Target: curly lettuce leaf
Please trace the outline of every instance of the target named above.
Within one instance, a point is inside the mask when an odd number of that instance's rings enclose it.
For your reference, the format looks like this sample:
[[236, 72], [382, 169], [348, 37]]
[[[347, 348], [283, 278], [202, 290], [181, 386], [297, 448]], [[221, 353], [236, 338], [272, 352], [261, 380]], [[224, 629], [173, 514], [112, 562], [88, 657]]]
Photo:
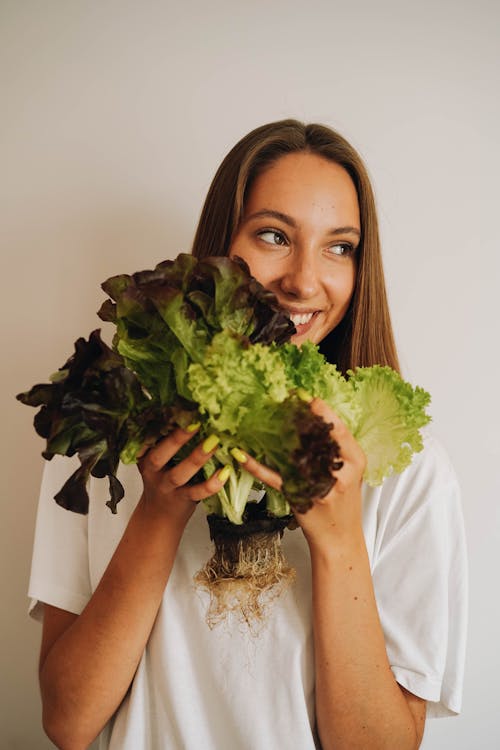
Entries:
[[173, 363], [174, 358], [178, 366], [183, 357], [196, 360], [202, 353], [209, 339], [208, 329], [184, 300], [182, 289], [186, 282], [186, 275], [192, 266], [184, 262], [183, 257], [173, 270], [170, 264], [160, 270], [139, 272], [130, 276], [123, 275], [110, 278], [101, 285], [114, 301], [107, 300], [98, 312], [101, 318], [115, 323], [116, 331], [112, 345], [123, 357], [127, 366], [136, 373], [150, 393], [163, 404], [173, 403], [178, 394], [178, 388], [182, 389], [183, 374]]
[[91, 333], [88, 341], [82, 338], [76, 340], [74, 353], [52, 378], [52, 383], [35, 385], [30, 391], [17, 395], [18, 400], [30, 406], [41, 407], [34, 420], [35, 429], [40, 436], [46, 439], [46, 447], [42, 455], [49, 461], [55, 455], [78, 456], [80, 464], [55, 497], [57, 503], [67, 509], [84, 514], [88, 512], [89, 501], [87, 487], [90, 476], [99, 478], [108, 477], [110, 492], [108, 505], [113, 513], [124, 493], [123, 488], [116, 475], [120, 460], [126, 463], [135, 463], [139, 452], [144, 446], [153, 445], [161, 437], [168, 434], [179, 424], [185, 426], [193, 420], [192, 406], [181, 401], [169, 407], [153, 402], [146, 394], [137, 376], [125, 366], [122, 357], [104, 344], [97, 329]]
[[132, 411], [140, 409], [146, 401], [137, 377], [125, 367], [122, 358], [105, 344], [98, 330], [91, 333], [88, 342], [81, 338], [75, 343], [75, 352], [52, 379], [53, 383], [36, 385], [30, 391], [18, 395], [17, 399], [27, 405], [42, 406], [34, 421], [36, 432], [46, 439], [46, 448], [42, 454], [48, 461], [56, 454], [71, 456], [78, 454], [81, 466], [68, 480], [56, 497], [57, 502], [64, 507], [82, 513], [88, 512], [88, 497], [86, 486], [90, 475], [101, 477], [108, 476], [110, 484], [110, 507], [115, 513], [117, 504], [123, 495], [123, 489], [116, 476], [120, 453], [126, 444], [127, 436], [126, 423]]
[[263, 412], [250, 412], [240, 426], [239, 435], [241, 441], [255, 457], [279, 473], [283, 480], [281, 494], [294, 510], [304, 512], [310, 508], [314, 499], [328, 494], [336, 480], [331, 471], [340, 468], [338, 443], [331, 436], [332, 425], [327, 423], [320, 417], [312, 413], [308, 405], [295, 395]]
[[200, 413], [206, 416], [209, 429], [233, 435], [238, 434], [241, 424], [249, 412], [261, 412], [271, 407], [273, 403], [283, 401], [288, 395], [288, 380], [280, 358], [275, 349], [260, 344], [250, 345], [247, 340], [228, 331], [224, 331], [215, 335], [210, 346], [206, 349], [204, 359], [200, 362], [189, 365], [187, 383], [193, 399], [199, 406]]
[[288, 340], [295, 332], [295, 328], [288, 315], [279, 304], [274, 294], [266, 289], [250, 274], [248, 266], [241, 258], [211, 257], [200, 260], [194, 268], [186, 294], [189, 300], [202, 316], [212, 331], [228, 330], [249, 338], [252, 343], [269, 344], [273, 342], [280, 344]]
[[430, 401], [430, 395], [420, 387], [413, 387], [389, 367], [374, 366], [361, 368], [349, 372], [353, 395], [361, 410], [361, 417], [353, 434], [367, 456], [367, 466], [364, 477], [365, 481], [372, 486], [380, 484], [384, 478], [395, 472], [400, 474], [411, 462], [413, 454], [422, 450], [424, 444], [419, 430], [431, 420], [424, 410]]
[[112, 277], [102, 284], [102, 289], [115, 301], [106, 300], [98, 314], [104, 319], [116, 323], [126, 321], [133, 337], [142, 337], [150, 328], [152, 318], [159, 316], [174, 334], [193, 360], [197, 362], [209, 336], [226, 329], [241, 335], [248, 336], [252, 342], [281, 343], [289, 339], [296, 330], [287, 313], [280, 307], [274, 294], [268, 291], [251, 276], [244, 260], [222, 257], [197, 260], [191, 255], [181, 254], [174, 260], [161, 262], [153, 270]]
[[328, 362], [321, 353], [318, 347], [311, 342], [307, 341], [298, 347], [290, 343], [285, 344], [278, 349], [285, 367], [287, 376], [291, 385], [302, 389], [312, 396], [322, 399], [333, 409], [352, 432], [355, 430], [361, 415], [361, 407], [357, 400], [353, 398], [352, 387], [339, 371], [335, 365]]

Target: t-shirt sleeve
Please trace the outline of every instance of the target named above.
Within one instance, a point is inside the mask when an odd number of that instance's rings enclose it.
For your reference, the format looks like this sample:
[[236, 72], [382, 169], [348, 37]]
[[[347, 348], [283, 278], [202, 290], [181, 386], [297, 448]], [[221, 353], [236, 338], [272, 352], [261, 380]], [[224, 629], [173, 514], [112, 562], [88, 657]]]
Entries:
[[459, 486], [447, 456], [438, 442], [429, 437], [423, 454], [419, 454], [410, 468], [387, 482], [379, 508], [380, 521], [373, 567], [373, 581], [390, 664], [396, 679], [400, 685], [428, 702], [428, 716], [446, 716], [460, 712], [465, 655], [467, 611], [467, 562]]
[[31, 571], [28, 593], [30, 600], [29, 612], [36, 619], [41, 619], [43, 611], [41, 604], [46, 603], [76, 614], [80, 614], [91, 595], [88, 554], [88, 517], [62, 508], [55, 502], [54, 495], [59, 491], [66, 480], [79, 465], [79, 461], [57, 456], [45, 464], [41, 487], [36, 523]]

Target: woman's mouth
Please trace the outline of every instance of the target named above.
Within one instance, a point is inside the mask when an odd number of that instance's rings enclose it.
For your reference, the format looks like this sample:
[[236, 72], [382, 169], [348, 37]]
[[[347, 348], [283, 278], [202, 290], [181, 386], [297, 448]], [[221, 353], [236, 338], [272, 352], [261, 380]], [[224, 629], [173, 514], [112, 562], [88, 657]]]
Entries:
[[319, 313], [319, 311], [315, 311], [311, 312], [298, 313], [294, 312], [289, 312], [290, 319], [294, 323], [296, 330], [296, 335], [298, 336], [306, 334], [312, 326], [314, 321]]

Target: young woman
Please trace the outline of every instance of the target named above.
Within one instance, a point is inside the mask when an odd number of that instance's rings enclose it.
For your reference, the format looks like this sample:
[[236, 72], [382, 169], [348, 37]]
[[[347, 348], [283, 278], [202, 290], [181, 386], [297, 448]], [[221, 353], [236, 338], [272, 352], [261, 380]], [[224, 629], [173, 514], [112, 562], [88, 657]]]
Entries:
[[[40, 673], [45, 730], [60, 748], [83, 749], [100, 733], [100, 748], [213, 750], [383, 748], [418, 748], [427, 715], [447, 715], [459, 711], [464, 657], [466, 577], [462, 522], [456, 478], [440, 445], [429, 435], [410, 468], [373, 490], [362, 484], [365, 455], [339, 418], [317, 399], [310, 407], [332, 425], [344, 462], [332, 491], [297, 519], [302, 530], [284, 533], [285, 556], [297, 571], [297, 581], [275, 601], [257, 637], [230, 621], [211, 630], [205, 620], [207, 602], [191, 580], [210, 555], [204, 509], [195, 503], [220, 489], [223, 473], [195, 486], [186, 484], [215, 451], [216, 435], [199, 445], [193, 432], [178, 430], [142, 456], [139, 469], [123, 466], [120, 477], [127, 490], [116, 517], [105, 506], [106, 487], [94, 482], [88, 518], [60, 509], [51, 498], [71, 469], [68, 459], [49, 464], [43, 481], [30, 587], [35, 613], [44, 613]], [[288, 120], [260, 127], [241, 140], [222, 162], [209, 191], [194, 242], [193, 254], [242, 256], [257, 279], [275, 294], [296, 325], [295, 343], [312, 340], [343, 370], [359, 365], [386, 364], [398, 369], [384, 286], [375, 207], [369, 180], [359, 156], [342, 137], [325, 127]], [[244, 455], [245, 466], [259, 478], [278, 489], [281, 477]], [[163, 467], [189, 440], [194, 447], [189, 457], [171, 469]]]

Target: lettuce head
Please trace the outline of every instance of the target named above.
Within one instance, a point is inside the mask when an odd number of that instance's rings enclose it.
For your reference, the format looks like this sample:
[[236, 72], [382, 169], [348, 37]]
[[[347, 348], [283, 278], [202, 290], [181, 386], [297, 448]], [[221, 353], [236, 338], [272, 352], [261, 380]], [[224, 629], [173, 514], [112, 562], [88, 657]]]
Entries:
[[[142, 448], [150, 446], [179, 426], [199, 420], [201, 427], [194, 441], [216, 432], [221, 444], [203, 470], [207, 477], [223, 465], [232, 464], [230, 479], [219, 493], [205, 501], [206, 511], [226, 518], [235, 525], [246, 522], [250, 505], [256, 501], [256, 481], [232, 458], [231, 449], [241, 448], [283, 476], [282, 492], [267, 489], [263, 502], [269, 516], [289, 516], [293, 510], [305, 513], [317, 497], [327, 494], [335, 482], [334, 472], [341, 466], [339, 449], [330, 425], [312, 412], [301, 396], [304, 391], [327, 402], [346, 424], [367, 454], [366, 482], [376, 485], [393, 472], [402, 471], [422, 447], [421, 428], [430, 420], [425, 411], [431, 397], [422, 389], [410, 385], [389, 367], [362, 367], [344, 376], [309, 341], [298, 347], [289, 342], [295, 328], [285, 310], [250, 274], [245, 262], [222, 257], [199, 259], [182, 253], [174, 260], [164, 261], [151, 270], [111, 277], [101, 285], [108, 296], [98, 315], [115, 326], [112, 348], [106, 346], [97, 331], [75, 343], [75, 352], [49, 383], [38, 385], [16, 397], [25, 404], [41, 408], [35, 419], [35, 429], [47, 442], [43, 456], [49, 460], [55, 453], [79, 456], [81, 465], [55, 498], [64, 507], [84, 514], [88, 509], [86, 484], [90, 475], [109, 478], [111, 511], [115, 512], [123, 490], [116, 476], [118, 462], [135, 463]], [[194, 446], [190, 443], [174, 460], [180, 460]]]

